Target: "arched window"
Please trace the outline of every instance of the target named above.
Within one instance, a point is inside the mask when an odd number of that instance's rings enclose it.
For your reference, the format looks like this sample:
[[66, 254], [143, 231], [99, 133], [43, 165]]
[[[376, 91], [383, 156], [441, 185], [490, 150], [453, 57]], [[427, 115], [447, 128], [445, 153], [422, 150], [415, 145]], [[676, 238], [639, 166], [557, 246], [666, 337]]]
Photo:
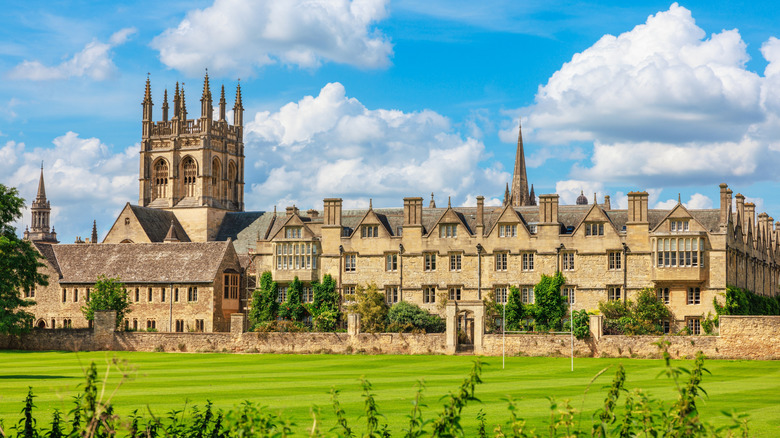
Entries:
[[184, 186], [184, 196], [189, 197], [195, 196], [195, 185], [197, 177], [197, 166], [195, 162], [191, 157], [184, 158], [183, 165], [182, 164], [184, 179], [183, 178]]
[[168, 164], [164, 159], [160, 159], [155, 163], [154, 167], [152, 195], [153, 199], [164, 198], [167, 196], [167, 190], [169, 171]]
[[218, 158], [214, 158], [212, 164], [212, 196], [217, 199], [221, 199], [223, 196], [220, 189], [221, 181], [221, 164]]
[[237, 178], [236, 165], [231, 161], [229, 165], [228, 172], [228, 194], [230, 202], [237, 202], [237, 183], [236, 185]]

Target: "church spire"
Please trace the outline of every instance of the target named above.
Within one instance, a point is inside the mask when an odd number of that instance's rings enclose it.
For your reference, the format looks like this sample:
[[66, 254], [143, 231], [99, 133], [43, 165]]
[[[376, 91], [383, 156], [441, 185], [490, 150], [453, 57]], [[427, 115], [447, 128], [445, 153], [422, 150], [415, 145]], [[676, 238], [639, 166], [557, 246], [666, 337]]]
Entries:
[[31, 224], [24, 233], [24, 239], [31, 241], [38, 242], [59, 243], [56, 239], [56, 233], [50, 230], [50, 218], [51, 210], [50, 203], [46, 197], [43, 168], [42, 162], [38, 189], [35, 200], [31, 203]]
[[180, 118], [182, 122], [186, 124], [187, 118], [187, 112], [185, 99], [184, 84], [183, 82], [181, 87], [180, 94]]
[[40, 173], [39, 182], [36, 198], [36, 202], [41, 203], [47, 203], [45, 191], [45, 187], [43, 169], [43, 161], [41, 164], [41, 169]]
[[520, 206], [531, 205], [528, 184], [524, 154], [524, 150], [522, 136], [522, 128], [519, 124], [517, 146], [511, 194], [511, 202], [513, 206]]

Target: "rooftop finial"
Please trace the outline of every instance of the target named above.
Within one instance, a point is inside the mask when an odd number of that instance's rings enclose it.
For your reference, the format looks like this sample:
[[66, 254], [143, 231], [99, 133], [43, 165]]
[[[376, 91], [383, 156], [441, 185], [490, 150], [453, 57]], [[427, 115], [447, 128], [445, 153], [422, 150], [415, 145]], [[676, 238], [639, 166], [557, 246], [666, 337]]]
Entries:
[[678, 191], [678, 204], [681, 204], [681, 195]]
[[451, 208], [451, 198], [452, 197], [448, 196], [448, 208]]
[[372, 198], [370, 198], [369, 201], [369, 209], [371, 210], [373, 208], [372, 205]]
[[431, 199], [429, 204], [429, 208], [436, 208], [436, 206], [434, 198], [434, 194], [432, 191], [431, 195]]

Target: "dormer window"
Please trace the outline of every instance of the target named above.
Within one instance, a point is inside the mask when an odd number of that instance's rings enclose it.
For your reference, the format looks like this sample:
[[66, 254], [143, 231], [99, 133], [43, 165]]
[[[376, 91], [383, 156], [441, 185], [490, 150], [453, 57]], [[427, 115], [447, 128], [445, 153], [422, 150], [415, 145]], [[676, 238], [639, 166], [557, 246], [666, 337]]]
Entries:
[[361, 237], [364, 238], [374, 238], [379, 237], [378, 234], [378, 225], [363, 225], [361, 228]]
[[670, 231], [673, 232], [680, 232], [689, 231], [689, 221], [687, 220], [671, 220], [670, 223]]
[[499, 225], [499, 237], [516, 237], [517, 235], [517, 225], [515, 224], [501, 224], [503, 225]]
[[537, 232], [537, 225], [535, 224], [529, 224], [528, 227], [529, 233], [532, 234], [536, 234]]
[[457, 238], [457, 224], [442, 224], [439, 226], [440, 232], [440, 238]]
[[285, 238], [301, 238], [302, 227], [286, 227], [285, 230]]
[[587, 236], [604, 235], [604, 223], [599, 223], [593, 222], [591, 223], [585, 223], [585, 235]]

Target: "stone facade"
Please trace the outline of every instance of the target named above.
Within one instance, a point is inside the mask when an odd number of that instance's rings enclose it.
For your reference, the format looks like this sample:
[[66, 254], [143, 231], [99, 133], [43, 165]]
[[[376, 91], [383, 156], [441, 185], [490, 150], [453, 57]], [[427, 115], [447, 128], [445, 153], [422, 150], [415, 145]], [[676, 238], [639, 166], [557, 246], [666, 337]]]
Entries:
[[49, 277], [49, 285], [37, 287], [34, 294], [35, 305], [27, 309], [35, 315], [35, 328], [85, 328], [89, 325], [80, 309], [86, 304], [99, 276], [104, 275], [110, 278], [118, 278], [124, 285], [132, 304], [124, 328], [134, 330], [153, 330], [177, 332], [204, 331], [229, 331], [231, 314], [239, 311], [241, 265], [230, 241], [224, 242], [123, 244], [80, 244], [58, 245], [35, 243], [37, 249], [45, 256], [43, 272]]

